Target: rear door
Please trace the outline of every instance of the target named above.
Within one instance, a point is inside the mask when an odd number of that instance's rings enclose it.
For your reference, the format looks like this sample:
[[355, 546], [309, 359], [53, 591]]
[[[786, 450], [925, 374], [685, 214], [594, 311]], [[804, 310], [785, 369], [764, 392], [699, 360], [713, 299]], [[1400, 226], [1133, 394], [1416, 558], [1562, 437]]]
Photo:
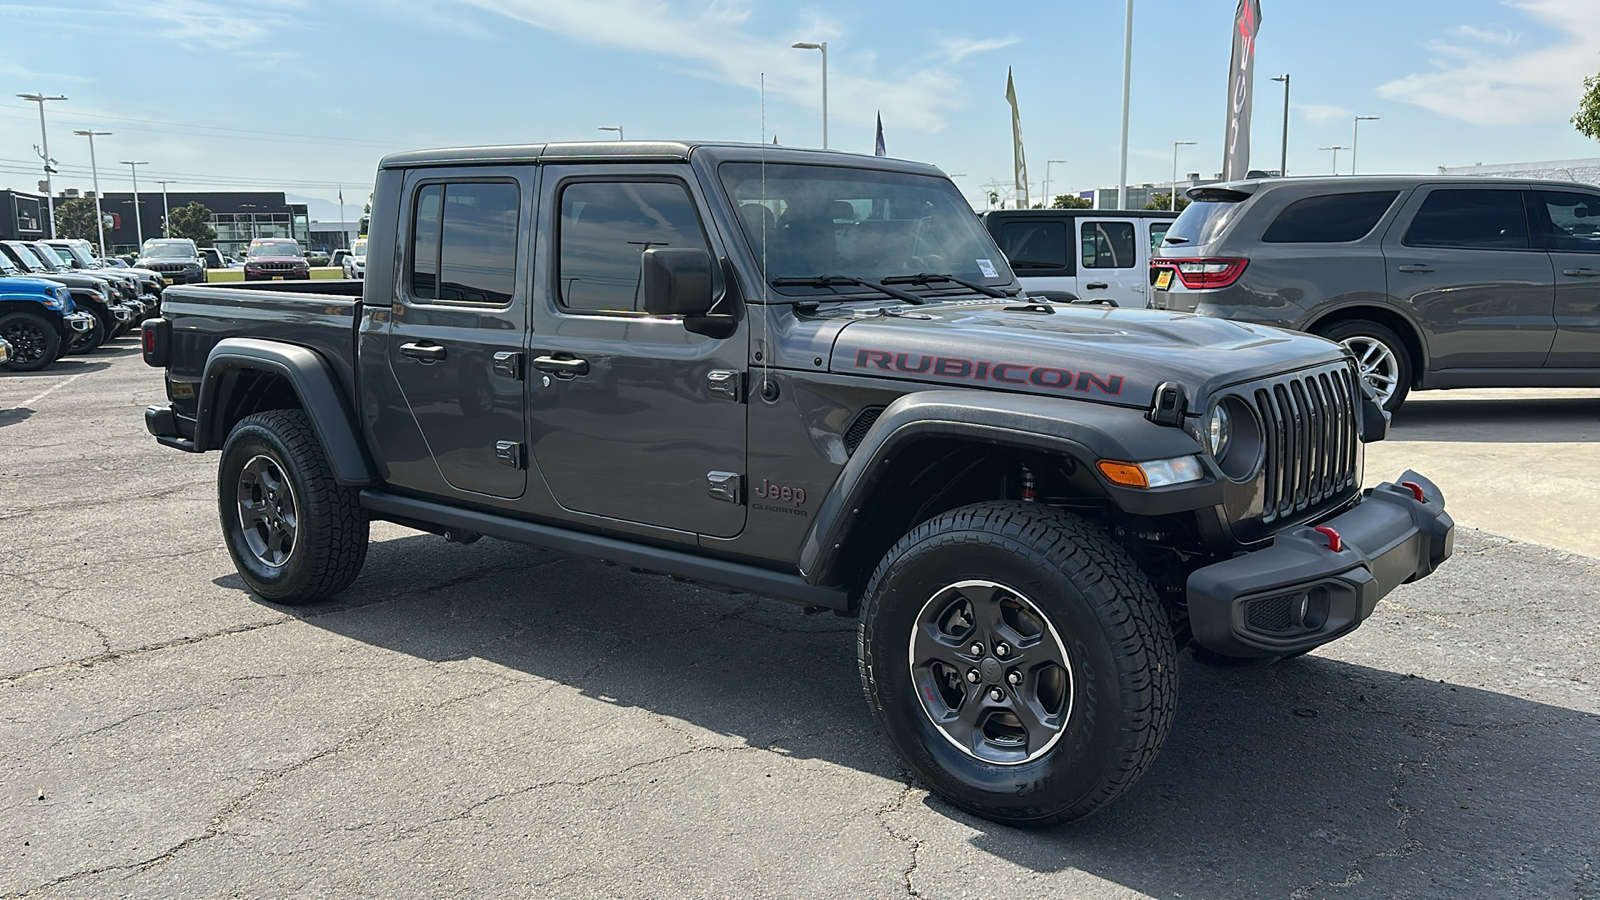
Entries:
[[1081, 297], [1086, 300], [1107, 299], [1122, 307], [1144, 307], [1148, 305], [1149, 270], [1147, 237], [1140, 236], [1139, 220], [1131, 218], [1092, 217], [1078, 219], [1078, 281]]
[[[437, 472], [454, 491], [510, 499], [524, 495], [527, 479], [525, 406], [522, 355], [528, 319], [527, 277], [519, 277], [519, 266], [526, 266], [524, 233], [532, 219], [536, 169], [528, 167], [416, 170], [407, 175], [401, 215], [402, 238], [396, 301], [390, 309], [386, 348], [387, 366], [422, 436]], [[425, 459], [391, 459], [391, 479], [400, 485], [426, 490], [438, 484]]]
[[1032, 294], [1048, 297], [1054, 291], [1079, 297], [1075, 265], [1075, 236], [1072, 219], [1067, 216], [1056, 217], [1026, 216], [1008, 217], [1003, 214], [991, 219], [990, 230], [1024, 288]]
[[1532, 191], [1531, 208], [1542, 232], [1542, 242], [1551, 259], [1555, 278], [1554, 310], [1557, 332], [1545, 366], [1549, 368], [1600, 369], [1600, 194], [1586, 191], [1539, 191]]
[[1534, 368], [1543, 366], [1555, 339], [1554, 276], [1549, 255], [1533, 245], [1523, 198], [1523, 185], [1478, 187], [1422, 186], [1410, 198], [1383, 241], [1387, 289], [1392, 301], [1408, 308], [1426, 333], [1431, 370], [1471, 368]]

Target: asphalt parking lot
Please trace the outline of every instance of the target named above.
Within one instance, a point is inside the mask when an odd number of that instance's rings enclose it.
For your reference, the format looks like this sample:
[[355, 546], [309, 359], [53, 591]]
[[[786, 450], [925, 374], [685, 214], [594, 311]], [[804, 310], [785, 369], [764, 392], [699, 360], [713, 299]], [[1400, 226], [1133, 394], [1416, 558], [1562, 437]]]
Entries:
[[[0, 375], [0, 772], [0, 897], [552, 896], [569, 897], [1600, 898], [1600, 560], [1544, 544], [1600, 553], [1595, 544], [1540, 539], [1561, 516], [1587, 520], [1600, 505], [1600, 392], [1524, 392], [1515, 399], [1422, 396], [1396, 421], [1395, 442], [1372, 453], [1368, 474], [1387, 477], [1396, 462], [1437, 469], [1461, 525], [1456, 557], [1429, 580], [1397, 590], [1357, 634], [1300, 659], [1265, 668], [1211, 669], [1184, 656], [1179, 719], [1155, 768], [1121, 801], [1094, 819], [1052, 831], [1022, 832], [961, 815], [907, 780], [860, 699], [852, 621], [490, 540], [467, 546], [381, 524], [362, 578], [333, 604], [297, 610], [263, 604], [245, 593], [218, 535], [214, 497], [215, 459], [162, 449], [145, 433], [140, 410], [162, 398], [160, 372], [142, 366], [133, 340], [91, 357], [72, 357], [36, 375]], [[1551, 451], [1545, 434], [1561, 434], [1561, 490], [1494, 499], [1496, 467], [1532, 467]]]

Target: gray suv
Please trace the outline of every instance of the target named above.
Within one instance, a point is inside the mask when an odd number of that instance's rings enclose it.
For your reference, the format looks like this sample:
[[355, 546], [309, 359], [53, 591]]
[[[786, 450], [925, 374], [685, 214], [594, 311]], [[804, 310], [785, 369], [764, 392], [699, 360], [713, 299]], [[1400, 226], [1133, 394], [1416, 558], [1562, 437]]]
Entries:
[[1399, 407], [1410, 390], [1474, 387], [1600, 387], [1600, 188], [1565, 182], [1463, 177], [1385, 176], [1270, 179], [1237, 182], [1190, 189], [1192, 204], [1179, 217], [1151, 258], [1152, 306], [1310, 332], [1342, 343], [1353, 352], [1365, 378], [1390, 411]]

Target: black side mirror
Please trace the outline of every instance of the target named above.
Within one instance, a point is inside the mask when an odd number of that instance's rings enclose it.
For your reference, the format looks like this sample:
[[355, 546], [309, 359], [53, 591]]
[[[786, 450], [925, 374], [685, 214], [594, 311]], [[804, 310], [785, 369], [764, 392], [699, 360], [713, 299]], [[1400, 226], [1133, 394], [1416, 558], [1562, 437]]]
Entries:
[[704, 249], [645, 249], [641, 261], [642, 294], [645, 312], [655, 316], [697, 317], [709, 314], [713, 301], [711, 257]]

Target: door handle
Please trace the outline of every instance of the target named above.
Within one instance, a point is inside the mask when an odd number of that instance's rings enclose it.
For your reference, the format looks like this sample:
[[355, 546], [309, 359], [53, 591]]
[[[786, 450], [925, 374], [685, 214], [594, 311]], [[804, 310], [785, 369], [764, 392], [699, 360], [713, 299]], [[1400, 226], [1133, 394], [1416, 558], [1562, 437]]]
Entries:
[[1086, 284], [1084, 288], [1091, 290], [1097, 290], [1095, 289], [1103, 290], [1109, 287], [1108, 283], [1102, 282], [1092, 282]]
[[587, 375], [590, 369], [588, 362], [581, 359], [541, 356], [533, 360], [534, 367], [540, 371], [561, 376], [571, 377]]
[[1398, 271], [1402, 273], [1430, 273], [1434, 271], [1432, 267], [1424, 264], [1407, 264], [1398, 266]]
[[1600, 276], [1600, 270], [1588, 268], [1569, 268], [1562, 271], [1563, 276], [1581, 277], [1595, 277]]
[[402, 355], [428, 362], [440, 361], [447, 357], [447, 348], [441, 345], [418, 343], [408, 343], [400, 345]]

